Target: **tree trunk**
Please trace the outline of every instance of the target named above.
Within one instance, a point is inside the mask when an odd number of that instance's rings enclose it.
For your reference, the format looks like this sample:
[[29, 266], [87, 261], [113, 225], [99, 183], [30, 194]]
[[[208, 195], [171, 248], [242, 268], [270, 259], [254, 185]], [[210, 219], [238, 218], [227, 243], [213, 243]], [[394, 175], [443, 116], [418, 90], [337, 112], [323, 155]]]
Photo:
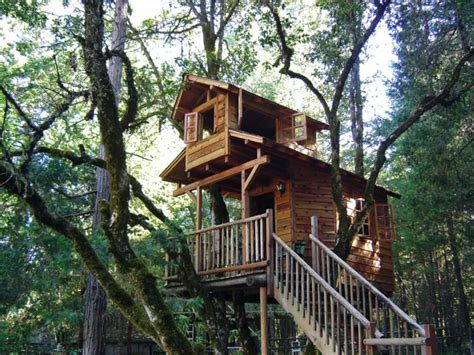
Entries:
[[[83, 355], [100, 355], [105, 353], [105, 315], [107, 304], [106, 294], [95, 277], [88, 273], [88, 277], [85, 301]], [[123, 50], [125, 45], [126, 17], [128, 5], [128, 0], [117, 0], [116, 4], [112, 35], [112, 49], [119, 50]], [[97, 189], [93, 222], [93, 230], [99, 229], [101, 224], [101, 217], [99, 209], [99, 204], [101, 200], [109, 200], [110, 196], [109, 183], [109, 178], [107, 170], [98, 168], [96, 174], [96, 191]], [[109, 75], [115, 94], [116, 103], [118, 106], [119, 100], [122, 69], [122, 62], [121, 58], [114, 56], [111, 60], [109, 67]], [[99, 158], [104, 159], [105, 153], [103, 145], [99, 146]]]
[[85, 306], [84, 323], [84, 340], [82, 350], [83, 354], [91, 355], [90, 354], [98, 355], [105, 354], [105, 315], [107, 304], [106, 294], [96, 279], [90, 273], [87, 278], [86, 302]]
[[351, 75], [350, 90], [350, 99], [351, 121], [351, 129], [355, 152], [354, 161], [354, 165], [355, 173], [360, 176], [364, 177], [364, 161], [363, 138], [363, 114], [360, 73], [360, 63], [358, 59], [354, 65]]
[[249, 355], [258, 354], [258, 346], [255, 342], [251, 335], [245, 310], [245, 304], [243, 300], [243, 293], [240, 291], [234, 293], [233, 301], [236, 321], [237, 323], [237, 328], [239, 333], [238, 338], [239, 343], [242, 348], [244, 354]]
[[[364, 173], [364, 161], [363, 138], [363, 110], [361, 84], [360, 73], [360, 61], [358, 57], [354, 63], [350, 77], [350, 86], [349, 95], [351, 126], [352, 137], [354, 145], [354, 168], [356, 174], [363, 177]], [[355, 47], [359, 41], [361, 29], [361, 16], [356, 15], [355, 10], [350, 13], [349, 21], [351, 36], [351, 42], [353, 47]]]
[[447, 221], [448, 233], [449, 245], [451, 250], [452, 256], [452, 260], [454, 268], [456, 281], [456, 289], [458, 293], [459, 301], [459, 308], [461, 320], [463, 327], [467, 333], [469, 338], [470, 346], [470, 354], [474, 355], [474, 335], [473, 330], [470, 319], [470, 313], [469, 306], [466, 295], [464, 289], [464, 284], [461, 271], [461, 266], [457, 249], [455, 237], [454, 225], [453, 217], [451, 215]]

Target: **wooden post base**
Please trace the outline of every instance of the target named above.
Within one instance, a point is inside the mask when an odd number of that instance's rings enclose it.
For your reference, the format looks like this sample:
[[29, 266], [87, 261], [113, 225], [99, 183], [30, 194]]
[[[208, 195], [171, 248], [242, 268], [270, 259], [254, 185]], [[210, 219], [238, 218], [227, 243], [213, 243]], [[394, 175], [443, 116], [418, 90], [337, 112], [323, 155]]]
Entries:
[[261, 355], [268, 355], [268, 325], [267, 302], [267, 287], [260, 287], [260, 317], [261, 339]]

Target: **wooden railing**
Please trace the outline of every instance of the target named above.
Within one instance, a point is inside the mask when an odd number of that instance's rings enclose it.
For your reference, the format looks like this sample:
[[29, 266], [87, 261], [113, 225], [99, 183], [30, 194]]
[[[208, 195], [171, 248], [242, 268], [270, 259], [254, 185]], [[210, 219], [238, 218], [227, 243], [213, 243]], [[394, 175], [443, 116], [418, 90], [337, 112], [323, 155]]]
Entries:
[[333, 288], [294, 251], [281, 239], [273, 233], [274, 247], [274, 266], [273, 270], [274, 282], [274, 296], [286, 310], [292, 313], [297, 323], [321, 352], [325, 354], [360, 354], [365, 351], [364, 339], [369, 338], [371, 333], [377, 336], [381, 336], [381, 334], [371, 329], [372, 325], [364, 316]]
[[367, 339], [363, 342], [367, 345], [378, 346], [387, 350], [392, 354], [398, 353], [402, 354], [420, 354], [426, 350], [426, 344], [434, 339], [434, 332], [432, 328], [420, 325], [403, 311], [371, 283], [338, 256], [317, 238], [317, 218], [312, 216], [312, 232], [310, 236], [312, 251], [312, 268], [328, 285], [337, 290], [338, 294], [349, 303], [383, 334], [383, 339]]
[[[271, 211], [267, 211], [266, 213], [236, 221], [198, 230], [189, 234], [187, 238], [195, 269], [199, 276], [208, 277], [212, 275], [231, 272], [235, 275], [240, 273], [259, 268], [263, 268], [267, 266], [267, 235], [271, 221]], [[167, 268], [167, 278], [171, 279], [176, 276], [176, 271], [170, 264]]]

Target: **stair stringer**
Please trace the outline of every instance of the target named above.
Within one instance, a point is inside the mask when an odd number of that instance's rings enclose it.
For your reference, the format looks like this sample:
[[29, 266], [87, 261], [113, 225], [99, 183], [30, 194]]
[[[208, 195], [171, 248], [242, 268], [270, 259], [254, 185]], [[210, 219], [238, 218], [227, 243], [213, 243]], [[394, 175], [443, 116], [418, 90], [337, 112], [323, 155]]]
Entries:
[[274, 297], [280, 305], [284, 308], [286, 312], [291, 313], [298, 326], [302, 329], [306, 336], [322, 354], [333, 355], [341, 354], [338, 348], [338, 344], [334, 344], [331, 338], [327, 336], [325, 330], [320, 328], [319, 324], [314, 324], [315, 320], [311, 317], [311, 319], [307, 316], [303, 316], [300, 311], [298, 311], [297, 305], [293, 305], [287, 300], [283, 296], [277, 287], [274, 288]]

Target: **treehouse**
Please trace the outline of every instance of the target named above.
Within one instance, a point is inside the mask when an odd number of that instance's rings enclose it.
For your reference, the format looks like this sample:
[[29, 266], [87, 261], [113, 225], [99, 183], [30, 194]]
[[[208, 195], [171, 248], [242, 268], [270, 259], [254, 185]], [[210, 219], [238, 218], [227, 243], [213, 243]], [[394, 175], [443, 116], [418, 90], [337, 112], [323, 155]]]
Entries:
[[[267, 299], [280, 303], [295, 319], [311, 341], [325, 354], [356, 354], [372, 351], [377, 345], [388, 346], [390, 338], [402, 343], [402, 337], [415, 349], [422, 349], [428, 331], [409, 317], [386, 297], [395, 290], [391, 244], [395, 237], [393, 211], [387, 200], [389, 196], [400, 197], [395, 193], [380, 187], [375, 188], [375, 204], [353, 243], [349, 257], [345, 262], [331, 251], [335, 244], [338, 217], [331, 191], [331, 166], [318, 158], [318, 135], [329, 127], [325, 123], [261, 97], [228, 83], [192, 75], [186, 75], [172, 114], [172, 119], [184, 127], [183, 139], [187, 145], [160, 175], [163, 180], [178, 184], [173, 196], [187, 194], [196, 204], [195, 231], [187, 237], [196, 270], [206, 285], [217, 292], [231, 292], [236, 289], [245, 290], [246, 298], [259, 295], [264, 323]], [[202, 228], [203, 212], [202, 201], [203, 191], [213, 185], [218, 186], [226, 197], [240, 200], [241, 220]], [[362, 208], [366, 180], [346, 170], [341, 170], [343, 193], [349, 213], [354, 219]], [[173, 267], [168, 267], [167, 274], [169, 287], [180, 288]], [[262, 345], [265, 341], [265, 326], [262, 322]]]

